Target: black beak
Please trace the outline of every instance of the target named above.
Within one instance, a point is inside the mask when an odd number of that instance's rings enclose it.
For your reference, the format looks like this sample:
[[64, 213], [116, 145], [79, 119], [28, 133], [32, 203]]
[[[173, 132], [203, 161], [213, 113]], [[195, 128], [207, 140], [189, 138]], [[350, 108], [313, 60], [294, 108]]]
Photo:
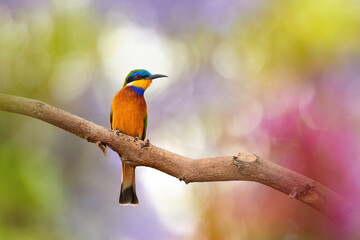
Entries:
[[153, 79], [165, 77], [169, 77], [168, 76], [160, 74], [153, 74], [149, 76], [145, 79]]

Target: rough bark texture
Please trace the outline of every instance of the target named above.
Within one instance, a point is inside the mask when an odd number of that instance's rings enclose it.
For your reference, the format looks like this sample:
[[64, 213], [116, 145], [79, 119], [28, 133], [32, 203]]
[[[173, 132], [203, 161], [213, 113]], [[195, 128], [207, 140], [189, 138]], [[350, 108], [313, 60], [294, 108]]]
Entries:
[[213, 158], [192, 159], [173, 153], [152, 145], [148, 141], [134, 140], [134, 138], [123, 134], [118, 134], [109, 129], [100, 126], [40, 101], [4, 94], [0, 93], [0, 110], [22, 114], [39, 119], [61, 128], [78, 136], [96, 144], [106, 154], [105, 145], [124, 156], [125, 162], [133, 166], [145, 166], [157, 169], [170, 175], [182, 180], [186, 183], [197, 182], [224, 181], [241, 180], [257, 182], [268, 186], [286, 194], [292, 199], [296, 199], [314, 208], [339, 224], [343, 224], [350, 208], [350, 204], [338, 194], [319, 183], [309, 178], [273, 163], [250, 153], [240, 153], [236, 156], [229, 156]]

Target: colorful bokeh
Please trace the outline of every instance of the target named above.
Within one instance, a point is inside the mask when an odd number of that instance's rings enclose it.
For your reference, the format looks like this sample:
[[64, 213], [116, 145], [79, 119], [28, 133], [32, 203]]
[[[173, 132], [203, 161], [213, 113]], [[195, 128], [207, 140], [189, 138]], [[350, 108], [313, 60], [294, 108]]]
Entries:
[[[208, 1], [122, 0], [0, 0], [0, 92], [38, 99], [108, 128], [111, 99], [122, 86], [125, 77], [131, 69], [144, 68], [153, 73], [167, 74], [169, 78], [155, 81], [146, 93], [149, 117], [147, 136], [154, 145], [193, 158], [233, 155], [243, 151], [251, 152], [314, 179], [340, 194], [355, 206], [360, 203], [360, 0], [275, 1], [249, 0]], [[188, 185], [156, 170], [142, 167], [137, 168], [137, 189], [140, 205], [136, 207], [124, 207], [117, 204], [120, 185], [121, 162], [116, 154], [110, 150], [105, 158], [97, 147], [67, 132], [35, 119], [0, 111], [0, 239], [251, 239], [351, 239], [360, 234], [359, 229], [349, 234], [315, 210], [279, 192], [257, 183], [246, 182], [193, 183]]]

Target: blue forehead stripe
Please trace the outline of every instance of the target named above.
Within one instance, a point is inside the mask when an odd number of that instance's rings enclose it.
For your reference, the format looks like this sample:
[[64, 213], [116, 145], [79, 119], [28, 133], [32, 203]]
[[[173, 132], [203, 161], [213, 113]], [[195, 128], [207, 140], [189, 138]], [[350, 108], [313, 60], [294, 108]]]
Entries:
[[133, 77], [137, 75], [140, 75], [142, 77], [147, 77], [151, 75], [148, 71], [144, 70], [140, 71], [136, 71], [129, 76]]
[[142, 96], [144, 94], [145, 90], [144, 89], [140, 87], [130, 86], [133, 91], [137, 93], [138, 96]]

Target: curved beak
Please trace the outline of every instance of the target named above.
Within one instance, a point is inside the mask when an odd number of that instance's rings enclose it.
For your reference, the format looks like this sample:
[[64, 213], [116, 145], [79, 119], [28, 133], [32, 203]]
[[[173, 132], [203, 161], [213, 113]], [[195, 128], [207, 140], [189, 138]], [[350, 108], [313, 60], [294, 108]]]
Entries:
[[153, 79], [165, 77], [169, 77], [168, 76], [160, 74], [153, 74], [149, 76], [145, 79]]

